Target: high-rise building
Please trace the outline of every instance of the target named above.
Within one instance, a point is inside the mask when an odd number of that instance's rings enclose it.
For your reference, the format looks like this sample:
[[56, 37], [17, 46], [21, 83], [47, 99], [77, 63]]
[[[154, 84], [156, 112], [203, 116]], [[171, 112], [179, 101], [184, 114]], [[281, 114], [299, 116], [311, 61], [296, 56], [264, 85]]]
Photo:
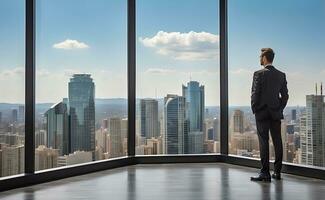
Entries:
[[35, 146], [36, 148], [40, 146], [41, 145], [47, 146], [47, 134], [45, 130], [39, 130], [35, 132]]
[[41, 170], [46, 169], [53, 168], [57, 167], [57, 163], [59, 154], [59, 150], [58, 149], [48, 148], [45, 146], [41, 145], [35, 149], [35, 169], [37, 170]]
[[156, 138], [147, 139], [147, 147], [153, 148], [152, 149], [152, 154], [160, 154], [164, 153], [162, 151], [162, 138], [160, 137]]
[[204, 96], [205, 94], [203, 85], [200, 86], [199, 82], [195, 81], [191, 81], [187, 83], [187, 86], [182, 85], [182, 94], [184, 98], [185, 96], [186, 102], [186, 117], [189, 121], [189, 128], [190, 132], [193, 131], [203, 131], [204, 112], [205, 104], [204, 100], [205, 102]]
[[[259, 149], [259, 146], [258, 137], [256, 133], [257, 132], [252, 131], [248, 132], [240, 133], [236, 132], [232, 135], [229, 149], [231, 154], [242, 155], [248, 156], [250, 157], [255, 155], [253, 155], [254, 153], [253, 152]], [[258, 155], [257, 153], [256, 157]]]
[[215, 118], [213, 120], [213, 140], [218, 141], [220, 140], [220, 123], [219, 119]]
[[294, 128], [295, 124], [287, 124], [287, 128], [286, 128], [287, 130], [287, 134], [292, 135], [294, 134]]
[[109, 121], [109, 125], [110, 143], [111, 141], [110, 148], [110, 157], [112, 158], [116, 157], [123, 156], [123, 147], [121, 131], [121, 118], [110, 118]]
[[71, 148], [71, 152], [78, 151], [95, 151], [95, 105], [94, 101], [95, 95], [95, 85], [92, 78], [90, 74], [74, 74], [69, 83], [69, 88], [68, 92], [69, 100], [70, 118]]
[[291, 112], [291, 120], [295, 120], [294, 121], [297, 119], [296, 116], [297, 112], [296, 114], [296, 109], [292, 109]]
[[10, 133], [6, 133], [4, 134], [0, 134], [0, 143], [2, 143], [7, 144], [11, 146], [15, 145], [19, 145], [20, 144], [19, 140], [21, 136], [20, 136], [17, 134]]
[[109, 122], [108, 119], [103, 119], [102, 122], [102, 128], [107, 129], [108, 129]]
[[[200, 83], [196, 81], [191, 81], [187, 83], [187, 86], [182, 85], [182, 93], [185, 98], [186, 104], [185, 108], [186, 112], [186, 119], [188, 122], [189, 129], [188, 138], [188, 153], [203, 153], [203, 138], [204, 138], [203, 134], [204, 124], [205, 100], [205, 93], [203, 84], [200, 87]], [[190, 146], [194, 144], [196, 146]]]
[[158, 123], [158, 101], [154, 99], [141, 99], [140, 102], [140, 113], [141, 111], [140, 117], [141, 133], [141, 137], [150, 138], [155, 137], [153, 138], [157, 138], [159, 136]]
[[325, 108], [324, 97], [321, 91], [321, 95], [306, 95], [306, 110], [305, 114], [301, 117], [300, 122], [300, 132], [301, 160], [302, 164], [318, 166], [325, 166], [325, 158], [324, 160], [325, 154], [325, 115]]
[[0, 144], [0, 176], [7, 176], [14, 175], [22, 173], [24, 173], [24, 146], [22, 145], [17, 145], [11, 146], [7, 144]]
[[126, 139], [127, 138], [128, 130], [128, 120], [127, 118], [123, 118], [121, 121], [121, 135], [122, 139]]
[[96, 130], [95, 136], [96, 142], [96, 148], [100, 148], [104, 150], [102, 151], [106, 151], [106, 146], [107, 136], [108, 130], [106, 129], [100, 128], [102, 129]]
[[233, 132], [242, 133], [244, 132], [244, 115], [243, 111], [237, 109], [237, 110], [234, 111], [233, 118]]
[[18, 121], [18, 113], [17, 109], [12, 109], [11, 122], [13, 123], [17, 123]]
[[[300, 137], [299, 135], [300, 141], [300, 155], [301, 153], [300, 159], [300, 163], [303, 164], [312, 163], [312, 156], [308, 156], [307, 153], [307, 131], [306, 126], [307, 128], [306, 114], [304, 111], [300, 116], [299, 120], [300, 132]], [[312, 154], [312, 152], [308, 153], [311, 154]]]
[[189, 133], [188, 138], [188, 152], [192, 154], [196, 154], [203, 153], [204, 148], [203, 147], [204, 140], [202, 132], [198, 131], [197, 132], [193, 131]]
[[184, 154], [187, 150], [187, 145], [188, 141], [187, 140], [188, 130], [187, 121], [185, 117], [185, 97], [176, 95], [172, 95], [168, 94], [164, 99], [164, 125], [165, 129], [164, 140], [164, 150], [166, 154]]
[[128, 153], [128, 138], [122, 138], [122, 142], [123, 154], [125, 157]]
[[18, 107], [18, 122], [20, 123], [24, 123], [25, 119], [25, 106], [21, 105]]
[[48, 110], [47, 110], [45, 114], [47, 123], [47, 144], [49, 148], [57, 149], [59, 150], [59, 154], [60, 156], [69, 154], [70, 152], [70, 143], [69, 118], [67, 106], [65, 103], [61, 102], [54, 105]]
[[207, 139], [210, 140], [214, 140], [214, 129], [212, 128], [208, 128], [207, 131]]
[[[288, 148], [287, 141], [287, 123], [284, 119], [283, 122], [281, 124], [281, 134], [283, 149], [283, 161], [287, 161]], [[274, 148], [273, 151], [274, 153]]]
[[0, 112], [0, 126], [1, 128], [2, 120], [2, 112]]

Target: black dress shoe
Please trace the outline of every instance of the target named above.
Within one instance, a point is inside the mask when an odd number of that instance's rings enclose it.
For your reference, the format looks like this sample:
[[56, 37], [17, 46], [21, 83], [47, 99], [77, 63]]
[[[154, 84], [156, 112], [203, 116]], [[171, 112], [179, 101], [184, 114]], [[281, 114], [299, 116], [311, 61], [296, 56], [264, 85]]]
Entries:
[[281, 174], [279, 173], [273, 173], [272, 176], [272, 178], [277, 180], [281, 180]]
[[261, 173], [257, 176], [253, 177], [251, 177], [251, 181], [260, 181], [267, 182], [271, 182], [271, 176], [269, 174], [265, 174]]

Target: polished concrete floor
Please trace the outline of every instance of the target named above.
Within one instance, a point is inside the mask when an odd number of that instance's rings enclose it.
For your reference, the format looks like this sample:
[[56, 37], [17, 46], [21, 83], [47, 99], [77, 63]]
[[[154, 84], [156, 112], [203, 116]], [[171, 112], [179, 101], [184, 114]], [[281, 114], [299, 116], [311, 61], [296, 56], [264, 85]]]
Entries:
[[257, 171], [256, 169], [220, 163], [209, 164], [203, 163], [201, 164], [168, 164], [138, 165], [130, 166], [69, 178], [29, 187], [12, 190], [0, 193], [0, 199], [13, 200], [27, 199], [30, 200], [61, 200], [82, 199], [93, 200], [97, 199], [102, 200], [196, 200], [214, 200], [221, 199], [242, 200], [246, 199], [253, 200], [266, 200], [270, 199], [289, 200], [320, 200], [325, 199], [325, 181], [314, 179], [290, 175], [284, 175], [281, 181], [273, 181], [270, 183], [258, 183], [250, 181], [250, 176], [255, 175]]

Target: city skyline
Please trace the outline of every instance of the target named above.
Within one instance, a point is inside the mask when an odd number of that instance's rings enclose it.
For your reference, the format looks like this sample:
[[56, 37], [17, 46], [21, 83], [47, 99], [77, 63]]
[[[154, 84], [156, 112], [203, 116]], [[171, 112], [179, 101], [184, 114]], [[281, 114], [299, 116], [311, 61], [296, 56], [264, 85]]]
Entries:
[[[67, 83], [66, 78], [75, 73], [88, 73], [92, 74], [97, 83], [96, 93], [99, 98], [123, 98], [127, 97], [126, 64], [126, 1], [108, 1], [98, 0], [96, 4], [84, 2], [81, 7], [75, 8], [76, 1], [53, 1], [37, 3], [36, 71], [36, 100], [41, 103], [48, 102], [56, 102], [67, 95], [67, 90], [62, 89]], [[171, 2], [167, 4], [163, 1], [146, 2], [139, 0], [137, 4], [137, 93], [139, 98], [156, 97], [163, 98], [167, 92], [181, 94], [181, 89], [173, 86], [187, 82], [191, 77], [199, 81], [206, 86], [206, 106], [219, 106], [219, 68], [218, 55], [219, 51], [218, 8], [218, 1], [208, 0], [203, 4], [196, 0]], [[317, 0], [312, 4], [306, 5], [303, 0], [294, 1], [290, 0], [278, 4], [273, 2], [262, 1], [277, 13], [270, 22], [267, 29], [270, 33], [260, 30], [262, 11], [256, 8], [263, 2], [255, 0], [250, 5], [242, 2], [229, 1], [229, 105], [249, 105], [249, 98], [252, 73], [260, 68], [258, 59], [260, 48], [267, 46], [273, 47], [276, 53], [275, 66], [287, 73], [289, 91], [291, 95], [287, 105], [304, 105], [304, 94], [312, 94], [312, 86], [315, 81], [319, 82], [324, 81], [325, 67], [318, 61], [324, 51], [325, 42], [322, 36], [325, 31], [324, 21], [318, 21], [325, 17], [321, 10], [325, 4], [322, 0]], [[0, 86], [0, 91], [6, 94], [0, 97], [0, 102], [13, 103], [24, 103], [24, 2], [19, 0], [6, 1], [2, 2], [0, 10], [0, 25], [11, 28], [1, 30], [0, 41], [0, 79], [8, 84]], [[189, 49], [190, 54], [184, 54], [182, 41], [191, 37]], [[87, 11], [90, 13], [85, 20], [75, 19], [78, 14]], [[171, 48], [173, 43], [167, 42], [165, 46], [156, 42], [162, 39], [169, 41], [177, 41], [175, 48]], [[305, 47], [303, 51], [298, 50], [295, 45], [301, 44]], [[205, 38], [205, 42], [200, 42], [197, 38]], [[304, 16], [300, 14], [306, 12], [311, 14]], [[286, 16], [290, 13], [290, 18], [282, 16]], [[91, 14], [96, 10], [96, 15]], [[164, 82], [164, 87], [159, 86]], [[294, 7], [290, 6], [294, 2]], [[73, 12], [64, 12], [68, 10]]]
[[[122, 156], [127, 154], [127, 118], [108, 116], [102, 117], [100, 126], [95, 125], [95, 110], [90, 108], [94, 105], [95, 96], [94, 91], [95, 85], [90, 74], [73, 74], [68, 85], [70, 98], [66, 98], [55, 104], [45, 112], [44, 116], [36, 121], [35, 144], [35, 156], [36, 170], [39, 170], [94, 161]], [[204, 106], [205, 86], [197, 81], [193, 80], [184, 85], [180, 85], [183, 91], [182, 96], [173, 94], [166, 94], [164, 101], [163, 110], [159, 109], [158, 100], [145, 98], [140, 100], [137, 119], [142, 122], [136, 124], [136, 155], [165, 154], [185, 154], [218, 153], [220, 146], [220, 128], [218, 112], [211, 112], [207, 109], [202, 110]], [[325, 103], [321, 85], [315, 94], [305, 96], [306, 108], [298, 108], [292, 109], [286, 114], [281, 127], [281, 132], [284, 148], [284, 161], [313, 166], [325, 166], [325, 142], [324, 138], [325, 116]], [[1, 162], [3, 169], [0, 175], [5, 176], [23, 172], [23, 160], [24, 138], [22, 114], [25, 108], [21, 106], [17, 109], [12, 109], [9, 121], [0, 121], [0, 153], [4, 158]], [[230, 112], [229, 121], [229, 134], [230, 138], [229, 150], [230, 154], [259, 158], [259, 150], [255, 121], [250, 110], [243, 110], [236, 108]], [[273, 149], [269, 155], [274, 158]], [[0, 115], [2, 119], [2, 109]], [[310, 138], [315, 138], [311, 142]], [[316, 144], [317, 148], [313, 148]]]

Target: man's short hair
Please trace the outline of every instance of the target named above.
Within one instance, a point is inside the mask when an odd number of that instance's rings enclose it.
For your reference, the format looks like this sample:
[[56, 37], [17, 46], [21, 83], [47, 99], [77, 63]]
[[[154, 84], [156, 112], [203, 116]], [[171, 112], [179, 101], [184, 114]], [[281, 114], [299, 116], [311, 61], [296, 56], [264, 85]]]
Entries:
[[270, 48], [262, 48], [261, 51], [262, 52], [261, 56], [265, 56], [267, 60], [268, 61], [272, 63], [274, 59], [275, 53], [274, 55], [274, 51]]

